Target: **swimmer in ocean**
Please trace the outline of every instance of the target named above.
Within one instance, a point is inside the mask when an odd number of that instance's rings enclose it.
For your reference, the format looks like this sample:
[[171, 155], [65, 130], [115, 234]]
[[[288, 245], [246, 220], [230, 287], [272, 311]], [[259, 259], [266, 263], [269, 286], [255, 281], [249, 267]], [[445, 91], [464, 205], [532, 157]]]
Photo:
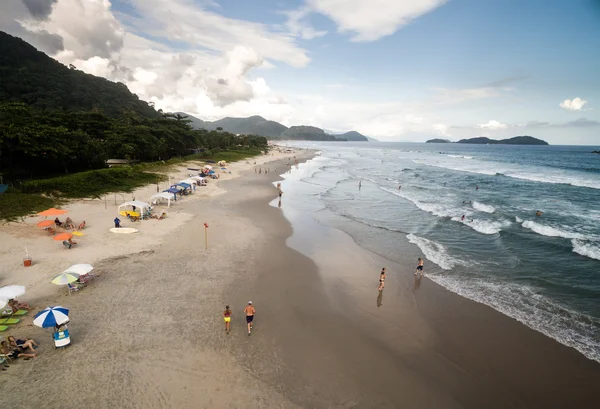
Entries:
[[543, 212], [538, 210], [537, 212], [536, 210], [536, 216], [538, 216], [538, 217], [542, 215], [543, 213]]
[[465, 219], [465, 215], [462, 215], [461, 220], [462, 221], [466, 220]]

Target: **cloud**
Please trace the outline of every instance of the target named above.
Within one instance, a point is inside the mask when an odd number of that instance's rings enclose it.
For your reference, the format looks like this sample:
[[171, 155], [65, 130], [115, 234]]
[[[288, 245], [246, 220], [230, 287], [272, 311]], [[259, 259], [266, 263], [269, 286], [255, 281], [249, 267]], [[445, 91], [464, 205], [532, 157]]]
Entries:
[[284, 11], [281, 13], [287, 16], [287, 20], [285, 26], [289, 31], [291, 33], [304, 39], [309, 40], [326, 35], [328, 31], [320, 31], [315, 29], [306, 22], [306, 19], [311, 12], [309, 8], [303, 6], [303, 8], [295, 10]]
[[48, 17], [52, 10], [52, 6], [59, 0], [22, 0], [32, 17], [39, 19], [44, 19]]
[[487, 87], [483, 87], [460, 89], [435, 88], [436, 95], [434, 97], [434, 102], [441, 104], [453, 104], [470, 101], [491, 98], [502, 95], [501, 90], [495, 87], [485, 86]]
[[405, 25], [422, 15], [427, 13], [444, 4], [447, 0], [372, 0], [368, 1], [360, 0], [306, 0], [311, 10], [326, 15], [336, 23], [340, 32], [349, 32], [353, 34], [352, 41], [363, 42], [374, 41], [392, 34]]
[[572, 121], [567, 122], [556, 126], [561, 127], [576, 127], [580, 128], [595, 127], [600, 126], [600, 122], [595, 120], [591, 120], [584, 118], [579, 118], [579, 119]]
[[505, 129], [509, 126], [507, 124], [501, 123], [495, 120], [491, 120], [486, 123], [476, 125], [480, 128], [483, 129], [496, 130]]
[[577, 97], [571, 100], [568, 99], [563, 101], [559, 106], [564, 109], [566, 110], [573, 111], [580, 111], [587, 102], [587, 101], [581, 99]]

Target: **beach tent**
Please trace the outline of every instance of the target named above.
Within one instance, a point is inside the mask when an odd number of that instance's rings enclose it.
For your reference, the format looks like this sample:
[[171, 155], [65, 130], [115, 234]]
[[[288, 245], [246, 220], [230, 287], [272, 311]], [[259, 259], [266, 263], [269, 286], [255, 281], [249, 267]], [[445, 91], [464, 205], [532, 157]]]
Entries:
[[189, 180], [193, 180], [199, 182], [203, 181], [204, 180], [206, 179], [200, 176], [190, 176]]
[[140, 213], [142, 216], [142, 219], [145, 213], [149, 213], [151, 207], [148, 203], [136, 200], [133, 201], [129, 201], [122, 204], [118, 206], [118, 213], [120, 212], [122, 208], [132, 207], [134, 206], [138, 209], [140, 209]]
[[182, 182], [180, 182], [176, 185], [179, 186], [185, 189], [190, 189], [191, 191], [192, 186], [191, 184]]
[[170, 207], [170, 202], [173, 198], [174, 199], [172, 194], [168, 192], [163, 192], [152, 195], [150, 198], [150, 202], [154, 204], [157, 203], [162, 200], [167, 200], [168, 204], [168, 207]]

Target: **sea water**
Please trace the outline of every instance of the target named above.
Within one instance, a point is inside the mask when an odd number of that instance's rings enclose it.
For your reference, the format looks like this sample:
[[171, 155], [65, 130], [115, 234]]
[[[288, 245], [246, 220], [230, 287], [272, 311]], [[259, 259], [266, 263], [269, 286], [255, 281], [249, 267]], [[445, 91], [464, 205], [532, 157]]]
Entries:
[[600, 362], [600, 155], [592, 154], [593, 147], [555, 146], [519, 146], [397, 143], [327, 143], [293, 142], [289, 145], [320, 150], [316, 158], [284, 175], [284, 199], [294, 203], [294, 208], [309, 212], [321, 222], [342, 229], [352, 236], [358, 244], [391, 260], [405, 262], [406, 254], [397, 253], [401, 243], [411, 243], [412, 256], [424, 256], [426, 274], [431, 280], [462, 296], [487, 305], [564, 344], [575, 348], [589, 358]]

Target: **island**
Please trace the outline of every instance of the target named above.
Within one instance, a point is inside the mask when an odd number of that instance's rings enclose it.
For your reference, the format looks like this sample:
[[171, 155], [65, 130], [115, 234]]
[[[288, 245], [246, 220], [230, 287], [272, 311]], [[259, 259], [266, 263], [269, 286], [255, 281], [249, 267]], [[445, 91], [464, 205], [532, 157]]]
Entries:
[[436, 139], [427, 140], [426, 143], [453, 143], [449, 140], [445, 139], [435, 138]]
[[[504, 139], [499, 140], [491, 139], [487, 137], [478, 137], [462, 139], [454, 143], [465, 144], [491, 144], [514, 145], [550, 145], [545, 141], [529, 136], [515, 136], [515, 137]], [[427, 140], [426, 143], [453, 143], [449, 140], [436, 138], [436, 139]]]
[[550, 145], [545, 141], [529, 136], [516, 136], [511, 138], [499, 140], [496, 140], [485, 137], [478, 137], [458, 140], [457, 143], [468, 144], [492, 144], [515, 145]]

